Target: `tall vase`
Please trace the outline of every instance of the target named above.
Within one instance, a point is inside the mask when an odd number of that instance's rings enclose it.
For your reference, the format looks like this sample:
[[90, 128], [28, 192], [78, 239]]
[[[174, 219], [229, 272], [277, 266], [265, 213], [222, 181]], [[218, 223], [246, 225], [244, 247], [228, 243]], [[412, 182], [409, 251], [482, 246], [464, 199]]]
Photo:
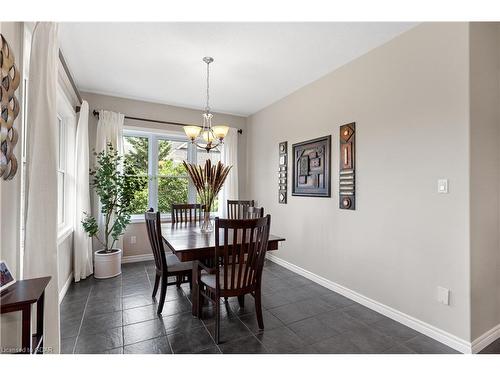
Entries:
[[210, 208], [205, 208], [205, 210], [203, 214], [203, 221], [200, 229], [202, 233], [209, 233], [213, 232], [214, 228], [210, 218]]

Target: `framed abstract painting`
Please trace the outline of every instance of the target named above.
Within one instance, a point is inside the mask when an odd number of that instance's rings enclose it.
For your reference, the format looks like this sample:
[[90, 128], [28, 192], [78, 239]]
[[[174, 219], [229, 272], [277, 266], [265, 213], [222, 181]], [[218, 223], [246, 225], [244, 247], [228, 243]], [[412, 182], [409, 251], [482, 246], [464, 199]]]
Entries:
[[293, 177], [292, 196], [298, 196], [321, 197], [331, 197], [331, 135], [299, 143], [292, 144], [293, 164]]

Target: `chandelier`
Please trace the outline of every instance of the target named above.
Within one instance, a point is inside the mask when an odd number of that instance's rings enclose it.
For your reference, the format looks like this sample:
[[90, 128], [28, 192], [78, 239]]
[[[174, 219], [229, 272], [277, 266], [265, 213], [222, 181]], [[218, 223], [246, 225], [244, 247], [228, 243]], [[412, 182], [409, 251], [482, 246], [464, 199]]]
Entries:
[[193, 144], [202, 149], [204, 149], [208, 152], [222, 144], [228, 132], [229, 127], [224, 125], [218, 125], [212, 126], [212, 121], [213, 115], [210, 111], [209, 100], [209, 65], [215, 60], [211, 57], [204, 57], [203, 60], [207, 66], [207, 78], [206, 101], [206, 106], [203, 115], [202, 126], [185, 126], [183, 127], [186, 134]]

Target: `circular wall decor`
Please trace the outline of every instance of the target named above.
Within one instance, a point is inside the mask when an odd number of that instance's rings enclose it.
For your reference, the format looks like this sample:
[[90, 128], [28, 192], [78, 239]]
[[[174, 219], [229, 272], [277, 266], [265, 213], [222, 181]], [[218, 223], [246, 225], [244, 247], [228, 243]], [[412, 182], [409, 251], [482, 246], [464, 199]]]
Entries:
[[19, 113], [19, 104], [15, 96], [15, 92], [20, 83], [20, 73], [15, 65], [15, 57], [3, 35], [0, 33], [0, 176], [5, 180], [10, 180], [15, 176], [18, 166], [17, 160], [13, 152], [18, 140], [18, 135], [17, 131], [13, 126], [15, 120]]
[[344, 208], [350, 208], [352, 203], [350, 198], [346, 197], [343, 197], [342, 202], [343, 209]]

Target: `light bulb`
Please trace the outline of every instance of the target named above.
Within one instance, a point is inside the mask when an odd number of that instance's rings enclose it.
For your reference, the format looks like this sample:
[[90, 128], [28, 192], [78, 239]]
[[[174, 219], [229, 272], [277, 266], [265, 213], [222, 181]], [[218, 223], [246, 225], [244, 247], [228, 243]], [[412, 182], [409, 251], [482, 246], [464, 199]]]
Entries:
[[203, 140], [207, 143], [210, 143], [214, 141], [214, 136], [211, 131], [207, 130], [203, 132], [202, 135]]

